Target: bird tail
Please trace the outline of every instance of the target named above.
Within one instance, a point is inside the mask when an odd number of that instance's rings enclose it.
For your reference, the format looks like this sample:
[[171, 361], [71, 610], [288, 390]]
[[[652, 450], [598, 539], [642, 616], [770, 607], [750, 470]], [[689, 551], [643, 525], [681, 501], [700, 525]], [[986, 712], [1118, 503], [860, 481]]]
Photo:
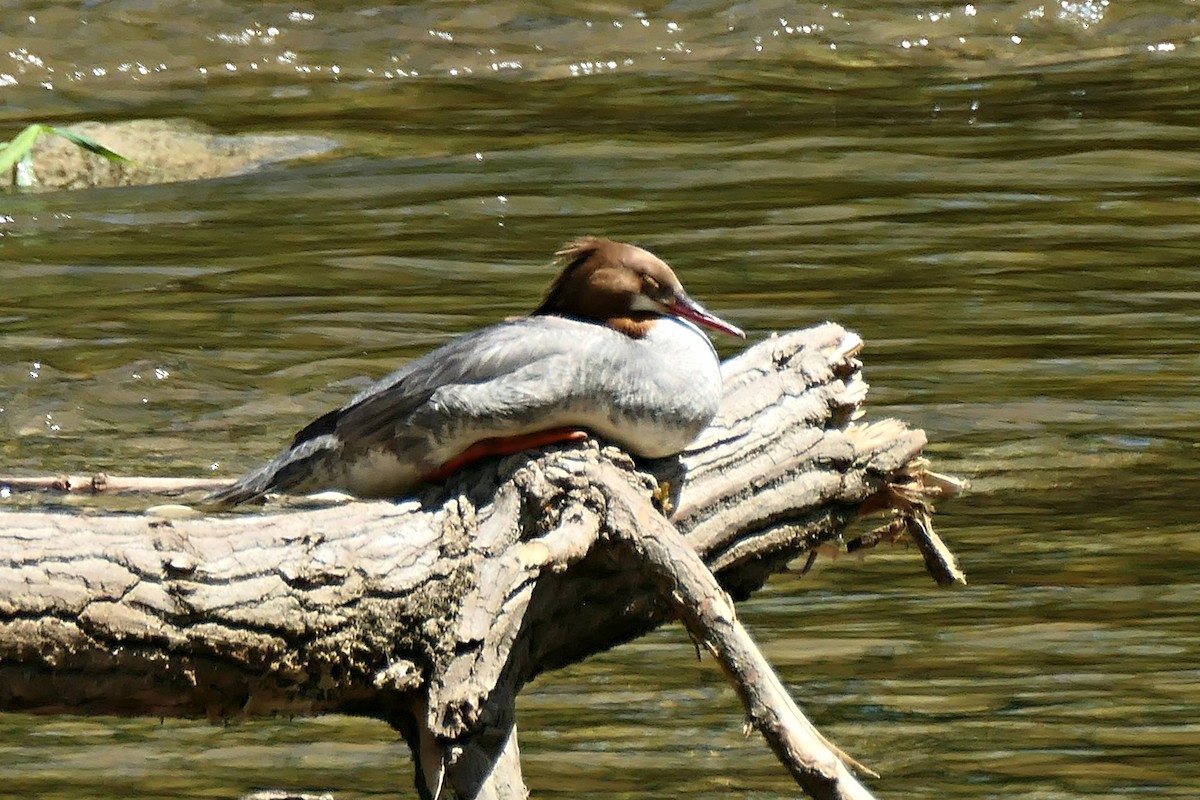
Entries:
[[240, 479], [228, 486], [211, 493], [200, 501], [201, 505], [218, 510], [232, 507], [259, 499], [272, 489], [274, 472], [270, 465]]
[[296, 443], [267, 465], [245, 476], [229, 486], [211, 493], [201, 503], [215, 509], [228, 508], [259, 499], [270, 492], [284, 492], [303, 493], [333, 488], [337, 484], [330, 479], [341, 453], [341, 441], [334, 435], [324, 435]]

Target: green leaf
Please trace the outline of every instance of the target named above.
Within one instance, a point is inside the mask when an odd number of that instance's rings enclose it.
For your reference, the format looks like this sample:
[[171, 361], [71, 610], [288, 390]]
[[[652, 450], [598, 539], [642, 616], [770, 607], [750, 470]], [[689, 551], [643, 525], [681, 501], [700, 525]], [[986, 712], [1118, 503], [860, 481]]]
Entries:
[[0, 174], [6, 172], [31, 151], [40, 136], [52, 130], [47, 126], [35, 123], [28, 126], [9, 142], [0, 146]]
[[121, 163], [131, 163], [131, 160], [113, 151], [84, 135], [73, 131], [47, 126], [43, 126], [47, 132], [63, 137], [74, 144], [93, 153], [99, 155], [112, 162]]

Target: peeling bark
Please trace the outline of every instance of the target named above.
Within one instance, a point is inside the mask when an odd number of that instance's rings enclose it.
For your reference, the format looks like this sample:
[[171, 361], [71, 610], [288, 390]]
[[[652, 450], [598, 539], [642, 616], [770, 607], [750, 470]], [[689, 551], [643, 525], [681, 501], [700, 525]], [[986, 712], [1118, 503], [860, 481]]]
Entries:
[[816, 798], [869, 798], [838, 752], [805, 720], [737, 620], [727, 594], [742, 599], [795, 558], [841, 542], [841, 534], [858, 516], [884, 514], [883, 525], [856, 544], [912, 536], [940, 581], [962, 580], [929, 523], [929, 497], [951, 495], [960, 485], [929, 472], [920, 455], [925, 435], [898, 422], [854, 423], [866, 394], [857, 359], [860, 339], [832, 323], [765, 341], [724, 365], [726, 392], [722, 413], [681, 458], [636, 464], [619, 450], [590, 441], [485, 463], [400, 503], [358, 503], [327, 509], [190, 519], [14, 513], [0, 517], [0, 710], [39, 713], [103, 713], [224, 717], [339, 712], [385, 718], [413, 747], [421, 796], [524, 798], [516, 739], [515, 696], [533, 676], [636, 637], [677, 615], [719, 661], [739, 691], [751, 720], [807, 793]]

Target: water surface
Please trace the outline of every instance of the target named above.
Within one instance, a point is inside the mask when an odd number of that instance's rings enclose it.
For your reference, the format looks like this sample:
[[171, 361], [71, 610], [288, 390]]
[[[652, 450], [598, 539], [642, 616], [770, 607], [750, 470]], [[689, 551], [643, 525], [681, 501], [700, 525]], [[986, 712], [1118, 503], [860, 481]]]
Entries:
[[[965, 591], [938, 591], [903, 549], [821, 563], [810, 576], [781, 575], [740, 611], [814, 721], [884, 777], [870, 785], [882, 797], [1030, 798], [1195, 797], [1200, 786], [1197, 526], [1200, 521], [1200, 280], [1195, 263], [1200, 226], [1200, 23], [1188, 3], [1064, 2], [1053, 4], [675, 2], [634, 8], [602, 3], [434, 3], [372, 8], [194, 3], [14, 4], [0, 37], [0, 124], [186, 115], [226, 132], [304, 132], [344, 142], [332, 155], [223, 181], [0, 198], [0, 462], [5, 473], [91, 472], [232, 476], [272, 455], [296, 428], [395, 366], [461, 332], [532, 307], [553, 270], [548, 257], [561, 242], [586, 232], [639, 241], [673, 263], [691, 291], [753, 338], [831, 318], [864, 335], [870, 417], [899, 416], [928, 431], [937, 468], [971, 478], [975, 489], [936, 520], [973, 581]], [[741, 737], [741, 711], [719, 671], [675, 627], [540, 680], [522, 697], [522, 752], [535, 797], [772, 797], [796, 791], [758, 739]], [[78, 798], [230, 797], [263, 785], [332, 790], [341, 798], [412, 794], [406, 752], [381, 724], [339, 718], [251, 723], [226, 729], [188, 721], [0, 718], [0, 795]]]

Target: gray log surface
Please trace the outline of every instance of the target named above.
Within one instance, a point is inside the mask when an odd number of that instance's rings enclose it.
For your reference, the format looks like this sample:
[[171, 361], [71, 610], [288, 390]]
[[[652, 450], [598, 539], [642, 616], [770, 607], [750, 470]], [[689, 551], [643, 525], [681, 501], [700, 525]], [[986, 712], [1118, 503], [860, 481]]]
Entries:
[[881, 526], [858, 543], [915, 538], [931, 572], [942, 584], [964, 580], [929, 523], [929, 500], [957, 492], [958, 483], [930, 472], [920, 454], [925, 435], [894, 420], [855, 423], [866, 394], [855, 334], [828, 323], [762, 342], [724, 365], [725, 397], [719, 417], [681, 458], [636, 464], [619, 450], [592, 441], [486, 462], [401, 503], [355, 503], [326, 509], [172, 519], [155, 516], [9, 512], [0, 517], [0, 710], [39, 713], [165, 715], [224, 719], [271, 714], [350, 713], [386, 719], [406, 736], [418, 764], [416, 783], [422, 796], [525, 797], [516, 743], [515, 696], [533, 676], [620, 644], [678, 616], [730, 675], [755, 726], [809, 795], [819, 798], [869, 798], [838, 752], [805, 720], [739, 623], [725, 592], [742, 599], [797, 557], [840, 542], [847, 525], [866, 513], [883, 515]]

